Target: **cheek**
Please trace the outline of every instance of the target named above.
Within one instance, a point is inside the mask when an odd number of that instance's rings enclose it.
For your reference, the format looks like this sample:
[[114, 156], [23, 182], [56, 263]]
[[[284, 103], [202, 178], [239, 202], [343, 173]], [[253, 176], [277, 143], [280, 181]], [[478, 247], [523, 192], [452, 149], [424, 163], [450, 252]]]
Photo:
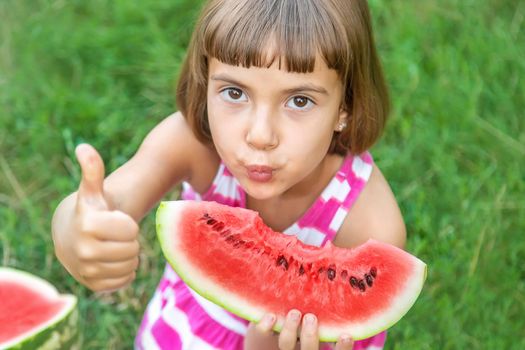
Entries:
[[222, 124], [221, 119], [223, 114], [218, 107], [216, 102], [208, 94], [207, 103], [207, 111], [208, 121], [212, 135], [214, 141], [222, 138], [221, 134], [222, 132], [220, 125]]
[[219, 97], [208, 92], [207, 103], [207, 110], [208, 120], [211, 128], [218, 129], [221, 125], [225, 123], [227, 118], [231, 115], [225, 108], [224, 104], [219, 101]]
[[227, 115], [219, 108], [212, 103], [208, 105], [208, 118], [212, 139], [215, 146], [220, 155], [224, 156], [225, 152], [229, 152], [234, 151], [239, 144], [239, 132], [237, 123], [232, 123], [231, 120], [227, 120]]
[[325, 120], [321, 121], [321, 118], [317, 118], [315, 123], [302, 127], [298, 127], [296, 126], [288, 131], [286, 144], [288, 148], [293, 149], [296, 154], [304, 157], [302, 158], [317, 155], [325, 155], [328, 150], [330, 144], [333, 136], [333, 126], [329, 120]]

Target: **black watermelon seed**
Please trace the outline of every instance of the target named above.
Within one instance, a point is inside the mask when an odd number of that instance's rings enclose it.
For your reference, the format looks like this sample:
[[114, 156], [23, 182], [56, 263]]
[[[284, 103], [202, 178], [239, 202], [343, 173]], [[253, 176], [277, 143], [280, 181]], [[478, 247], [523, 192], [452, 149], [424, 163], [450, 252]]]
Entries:
[[211, 218], [212, 219], [208, 219], [206, 223], [206, 224], [211, 225], [215, 224], [217, 221], [215, 219]]
[[363, 292], [366, 290], [366, 286], [364, 281], [361, 278], [358, 282], [359, 289]]
[[300, 265], [299, 271], [299, 275], [303, 275], [305, 272], [303, 265]]
[[281, 255], [281, 257], [280, 255], [277, 261], [277, 266], [282, 265], [285, 269], [286, 271], [288, 268], [288, 262], [285, 257]]
[[367, 274], [365, 274], [365, 279], [368, 286], [371, 287], [373, 284], [373, 277], [371, 275]]
[[374, 278], [377, 276], [377, 271], [376, 267], [372, 267], [370, 271], [371, 276]]
[[224, 227], [225, 226], [224, 223], [220, 222], [216, 222], [212, 227], [213, 229], [217, 231], [221, 231]]
[[356, 288], [358, 285], [358, 281], [356, 277], [352, 276], [349, 280], [352, 287]]
[[329, 280], [334, 280], [336, 276], [336, 271], [334, 269], [330, 268], [328, 268], [327, 273], [327, 275]]
[[305, 271], [309, 271], [307, 272], [312, 273], [312, 263], [307, 263], [305, 267]]
[[239, 240], [233, 244], [233, 247], [236, 248], [245, 244], [245, 241], [243, 240]]

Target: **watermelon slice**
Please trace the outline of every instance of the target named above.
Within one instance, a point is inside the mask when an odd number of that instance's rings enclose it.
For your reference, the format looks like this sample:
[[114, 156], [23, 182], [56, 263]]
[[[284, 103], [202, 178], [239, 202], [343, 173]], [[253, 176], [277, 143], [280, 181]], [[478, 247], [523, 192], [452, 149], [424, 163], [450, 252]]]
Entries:
[[10, 268], [0, 267], [0, 349], [72, 349], [76, 347], [77, 322], [78, 316], [76, 307], [78, 298], [72, 295], [60, 295], [54, 287], [46, 281], [29, 273]]
[[258, 322], [265, 313], [272, 312], [278, 317], [274, 330], [281, 331], [286, 313], [294, 307], [303, 313], [314, 313], [319, 319], [319, 335], [321, 341], [336, 341], [341, 334], [347, 334], [357, 340], [369, 337], [386, 329], [398, 321], [411, 307], [419, 295], [426, 277], [426, 265], [421, 260], [394, 246], [372, 240], [353, 249], [338, 248], [329, 242], [322, 248], [304, 244], [295, 237], [275, 232], [265, 225], [256, 212], [246, 209], [230, 207], [212, 202], [173, 201], [161, 203], [157, 212], [157, 233], [164, 255], [177, 273], [191, 288], [204, 297], [245, 319]]

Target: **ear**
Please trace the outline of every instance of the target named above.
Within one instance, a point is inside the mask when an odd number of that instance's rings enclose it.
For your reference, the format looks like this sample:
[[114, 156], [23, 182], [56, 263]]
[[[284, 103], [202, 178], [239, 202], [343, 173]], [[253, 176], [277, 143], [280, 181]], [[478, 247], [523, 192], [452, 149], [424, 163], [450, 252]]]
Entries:
[[336, 125], [334, 127], [334, 131], [339, 132], [343, 131], [346, 128], [349, 115], [347, 111], [345, 109], [341, 108], [339, 112], [339, 114]]

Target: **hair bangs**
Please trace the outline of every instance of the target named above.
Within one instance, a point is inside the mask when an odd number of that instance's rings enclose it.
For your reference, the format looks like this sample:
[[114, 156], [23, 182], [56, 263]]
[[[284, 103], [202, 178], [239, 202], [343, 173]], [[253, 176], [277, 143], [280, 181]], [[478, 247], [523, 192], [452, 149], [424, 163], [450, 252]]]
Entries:
[[348, 125], [342, 132], [335, 132], [329, 152], [345, 155], [348, 151], [358, 154], [372, 146], [383, 130], [390, 109], [388, 91], [375, 45], [367, 0], [208, 0], [197, 22], [179, 78], [176, 93], [177, 104], [200, 142], [213, 145], [213, 141], [209, 127], [206, 102], [208, 78], [209, 59], [213, 58], [230, 65], [249, 67], [269, 67], [277, 61], [280, 69], [292, 72], [304, 73], [313, 71], [318, 59], [322, 59], [329, 68], [337, 72], [343, 85], [344, 95], [341, 107], [348, 112]]
[[334, 10], [315, 1], [295, 0], [286, 1], [268, 0], [246, 0], [244, 1], [221, 1], [219, 6], [215, 7], [202, 34], [202, 48], [205, 56], [215, 58], [224, 63], [246, 67], [269, 67], [277, 61], [280, 69], [292, 72], [304, 73], [313, 71], [317, 54], [321, 56], [329, 68], [337, 70], [341, 77], [347, 76], [344, 68], [349, 62], [344, 58], [348, 57], [344, 27], [338, 28], [337, 23], [341, 22]]

